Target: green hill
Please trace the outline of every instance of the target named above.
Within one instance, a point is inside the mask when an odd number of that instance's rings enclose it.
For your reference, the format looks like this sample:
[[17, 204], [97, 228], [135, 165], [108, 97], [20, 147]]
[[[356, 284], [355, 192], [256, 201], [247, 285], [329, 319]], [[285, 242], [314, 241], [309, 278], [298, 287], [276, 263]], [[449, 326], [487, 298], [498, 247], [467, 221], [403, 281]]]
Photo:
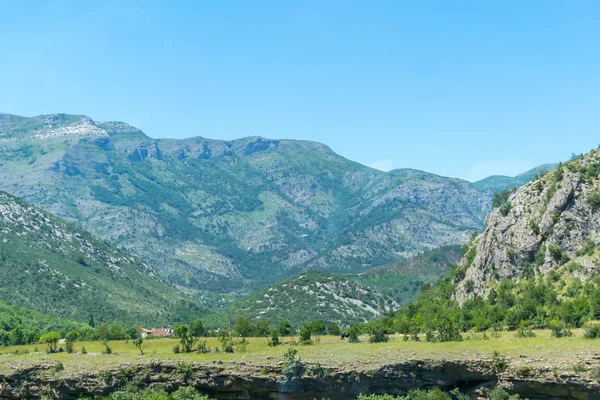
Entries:
[[372, 269], [353, 277], [357, 282], [390, 298], [400, 304], [410, 303], [415, 299], [424, 286], [433, 284], [450, 272], [453, 266], [459, 262], [461, 257], [460, 246], [446, 246], [431, 250], [397, 262]]
[[219, 292], [218, 299], [236, 292], [248, 292], [313, 268], [333, 272], [354, 273], [393, 262], [435, 247], [466, 242], [473, 231], [482, 229], [484, 216], [490, 209], [491, 194], [480, 191], [468, 182], [412, 170], [400, 170], [384, 173], [347, 160], [320, 143], [253, 137], [230, 141], [211, 140], [199, 137], [181, 140], [149, 138], [136, 128], [121, 122], [97, 122], [87, 117], [58, 114], [28, 118], [0, 113], [0, 188], [79, 225], [99, 237], [142, 258], [173, 283], [207, 292]]
[[132, 325], [143, 323], [148, 324], [162, 324], [196, 316], [199, 311], [193, 299], [159, 279], [152, 268], [128, 254], [109, 245], [77, 227], [30, 205], [4, 192], [0, 192], [0, 276], [0, 302], [36, 311], [50, 317], [87, 323], [92, 315], [97, 322], [109, 322], [118, 321]]
[[535, 176], [540, 175], [546, 172], [553, 171], [559, 165], [556, 163], [550, 163], [541, 165], [530, 170], [513, 177], [497, 175], [487, 177], [472, 184], [480, 190], [493, 194], [498, 193], [518, 187], [522, 186], [532, 180]]
[[289, 320], [296, 328], [317, 318], [326, 323], [337, 323], [343, 326], [366, 322], [398, 307], [398, 304], [391, 299], [374, 291], [347, 277], [312, 270], [305, 272], [298, 276], [268, 287], [257, 292], [246, 299], [238, 302], [228, 309], [206, 319], [207, 324], [217, 327], [223, 327], [229, 317], [234, 320], [241, 315], [255, 322], [266, 320], [272, 324], [276, 324], [284, 320]]

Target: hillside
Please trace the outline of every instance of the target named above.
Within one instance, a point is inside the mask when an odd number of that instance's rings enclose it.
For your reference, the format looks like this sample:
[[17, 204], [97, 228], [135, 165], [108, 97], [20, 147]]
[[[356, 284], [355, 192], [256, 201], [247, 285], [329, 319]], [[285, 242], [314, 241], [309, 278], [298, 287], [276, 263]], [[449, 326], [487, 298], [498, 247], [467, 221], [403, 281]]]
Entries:
[[[199, 311], [193, 300], [159, 279], [153, 269], [146, 264], [96, 238], [72, 224], [61, 220], [6, 193], [0, 191], [0, 274], [2, 278], [0, 285], [0, 301], [39, 312], [49, 316], [87, 323], [92, 315], [97, 323], [118, 321], [134, 325], [139, 323], [158, 324], [196, 316]], [[1, 315], [6, 314], [10, 317], [13, 309], [7, 306]], [[6, 323], [5, 329], [15, 324]]]
[[[544, 277], [560, 296], [566, 294], [570, 286], [596, 275], [600, 261], [597, 245], [600, 241], [600, 150], [595, 150], [586, 155], [576, 158], [517, 190], [508, 200], [487, 217], [485, 231], [475, 239], [462, 262], [457, 276], [458, 286], [454, 294], [461, 303], [474, 296], [487, 296], [500, 281], [507, 279], [517, 281]], [[581, 291], [575, 290], [576, 295]]]
[[519, 187], [527, 183], [539, 175], [555, 170], [558, 164], [554, 163], [550, 163], [541, 165], [530, 170], [513, 177], [498, 175], [490, 176], [475, 182], [472, 184], [479, 190], [493, 194]]
[[357, 275], [351, 278], [365, 286], [386, 296], [401, 304], [406, 304], [414, 301], [424, 285], [431, 285], [450, 273], [453, 266], [459, 262], [461, 257], [460, 246], [446, 246], [431, 250], [394, 263], [375, 268]]
[[244, 316], [256, 322], [264, 319], [275, 325], [284, 320], [289, 320], [293, 326], [298, 327], [313, 320], [318, 319], [326, 323], [337, 323], [343, 326], [347, 326], [368, 321], [398, 307], [397, 303], [388, 297], [371, 290], [352, 280], [342, 276], [329, 274], [324, 272], [311, 270], [305, 272], [298, 276], [263, 289], [244, 300], [236, 303], [227, 310], [206, 319], [208, 325], [223, 326], [229, 316], [234, 320], [239, 316]]
[[252, 137], [233, 141], [219, 141], [199, 137], [180, 140], [151, 139], [135, 127], [119, 122], [96, 122], [88, 117], [59, 114], [28, 118], [0, 113], [0, 188], [7, 191], [80, 226], [112, 244], [135, 254], [154, 267], [158, 273], [179, 285], [205, 291], [222, 292], [215, 299], [238, 291], [247, 292], [295, 275], [312, 268], [333, 272], [355, 273], [393, 262], [434, 247], [467, 242], [473, 231], [481, 229], [485, 215], [490, 209], [490, 194], [482, 192], [466, 181], [442, 177], [415, 170], [400, 170], [384, 173], [347, 160], [318, 143]]

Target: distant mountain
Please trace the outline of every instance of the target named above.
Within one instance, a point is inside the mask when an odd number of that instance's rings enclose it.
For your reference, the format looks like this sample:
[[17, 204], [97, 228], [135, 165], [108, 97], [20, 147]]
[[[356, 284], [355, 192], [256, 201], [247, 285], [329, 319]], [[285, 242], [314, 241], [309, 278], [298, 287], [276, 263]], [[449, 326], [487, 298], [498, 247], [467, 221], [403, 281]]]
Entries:
[[415, 170], [400, 170], [384, 173], [347, 160], [320, 143], [253, 137], [230, 141], [211, 140], [199, 137], [180, 140], [150, 138], [134, 127], [121, 122], [96, 122], [88, 117], [59, 114], [28, 118], [0, 113], [0, 189], [5, 190], [78, 225], [113, 244], [139, 256], [172, 282], [181, 286], [221, 293], [215, 299], [237, 291], [247, 292], [312, 269], [351, 273], [390, 263], [434, 247], [467, 242], [472, 232], [482, 229], [484, 216], [490, 209], [490, 196], [466, 181], [438, 176]]
[[334, 275], [319, 271], [310, 270], [303, 273], [298, 276], [268, 287], [257, 292], [248, 298], [238, 302], [226, 310], [205, 318], [207, 325], [224, 326], [228, 317], [234, 320], [241, 315], [255, 322], [266, 320], [274, 324], [287, 319], [297, 328], [316, 319], [320, 320], [326, 323], [336, 323], [345, 326], [361, 323], [380, 316], [391, 310], [398, 308], [398, 304], [389, 298], [365, 287], [356, 281], [340, 275]]
[[[109, 322], [120, 321], [134, 326], [143, 323], [151, 325], [171, 322], [195, 317], [201, 312], [194, 300], [160, 279], [151, 267], [132, 256], [109, 245], [77, 227], [30, 205], [4, 192], [0, 192], [0, 299], [0, 318], [27, 318], [26, 309], [38, 311], [32, 313], [38, 321], [46, 321], [45, 325], [51, 325], [60, 318], [62, 326], [69, 320], [87, 323], [92, 315], [96, 322]], [[4, 326], [28, 325], [22, 320], [17, 324], [9, 321]]]
[[476, 188], [482, 191], [488, 192], [492, 194], [498, 193], [521, 186], [532, 180], [537, 175], [542, 175], [543, 173], [555, 170], [559, 163], [550, 163], [541, 165], [523, 173], [513, 177], [496, 175], [488, 177], [473, 183]]

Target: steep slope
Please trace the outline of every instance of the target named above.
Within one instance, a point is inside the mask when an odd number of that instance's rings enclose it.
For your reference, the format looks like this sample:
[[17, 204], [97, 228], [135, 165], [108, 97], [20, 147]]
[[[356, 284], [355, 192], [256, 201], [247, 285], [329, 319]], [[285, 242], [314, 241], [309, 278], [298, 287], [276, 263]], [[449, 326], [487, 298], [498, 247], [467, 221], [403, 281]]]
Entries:
[[432, 285], [450, 272], [453, 266], [459, 262], [461, 257], [460, 246], [445, 246], [422, 253], [394, 263], [375, 268], [359, 274], [352, 278], [363, 285], [388, 297], [400, 304], [405, 304], [414, 301], [424, 285]]
[[199, 311], [190, 298], [155, 277], [155, 272], [147, 265], [76, 227], [34, 207], [4, 192], [0, 192], [0, 275], [2, 279], [0, 286], [0, 301], [29, 308], [50, 315], [81, 322], [88, 322], [92, 314], [96, 321], [119, 321], [131, 324], [146, 323], [150, 324], [171, 322], [196, 315]]
[[550, 163], [541, 165], [530, 170], [513, 177], [498, 175], [490, 176], [475, 182], [472, 184], [478, 189], [493, 194], [518, 187], [522, 186], [532, 180], [537, 176], [555, 170], [558, 164], [554, 163]]
[[272, 140], [256, 137], [227, 141], [193, 138], [181, 140], [153, 140], [132, 126], [117, 122], [96, 122], [88, 117], [58, 114], [27, 118], [0, 113], [0, 188], [78, 224], [98, 236], [141, 257], [174, 283], [197, 289], [230, 293], [234, 290], [258, 288], [312, 268], [342, 272], [357, 272], [398, 260], [430, 248], [467, 241], [473, 231], [479, 230], [490, 207], [490, 195], [479, 191], [467, 182], [411, 170], [401, 170], [383, 173], [344, 159], [322, 144], [298, 141]]
[[398, 304], [388, 297], [371, 290], [348, 278], [319, 271], [309, 270], [296, 277], [263, 289], [246, 299], [235, 304], [225, 311], [206, 318], [206, 324], [223, 327], [229, 315], [234, 321], [237, 316], [243, 316], [255, 321], [263, 319], [275, 324], [283, 320], [289, 320], [293, 326], [298, 327], [315, 319], [328, 323], [334, 322], [344, 326], [366, 322], [398, 307]]
[[548, 276], [551, 284], [557, 283], [562, 291], [569, 282], [585, 280], [596, 273], [600, 264], [600, 255], [597, 251], [597, 245], [600, 241], [600, 150], [595, 150], [590, 153], [559, 166], [556, 170], [520, 188], [509, 197], [508, 201], [490, 213], [487, 218], [484, 232], [474, 240], [456, 275], [457, 287], [454, 297], [461, 302], [474, 296], [487, 296], [502, 279], [519, 280], [544, 276]]

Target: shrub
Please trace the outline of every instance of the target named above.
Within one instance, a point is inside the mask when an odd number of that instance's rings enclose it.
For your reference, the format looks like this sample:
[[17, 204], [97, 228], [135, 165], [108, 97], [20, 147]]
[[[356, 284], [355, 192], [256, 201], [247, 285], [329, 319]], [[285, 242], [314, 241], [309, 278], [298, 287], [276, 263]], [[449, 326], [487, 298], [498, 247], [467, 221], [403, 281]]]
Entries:
[[181, 352], [181, 349], [179, 344], [177, 344], [172, 347], [173, 353], [178, 354]]
[[586, 367], [582, 364], [581, 363], [573, 365], [573, 371], [576, 373], [582, 373], [586, 372]]
[[299, 378], [303, 376], [306, 371], [306, 366], [304, 365], [299, 357], [297, 357], [297, 349], [289, 348], [284, 355], [284, 365], [283, 363], [282, 373], [286, 378], [289, 382], [295, 378]]
[[516, 337], [519, 338], [532, 338], [537, 336], [527, 324], [522, 322], [517, 330]]
[[311, 327], [310, 325], [304, 325], [299, 334], [300, 343], [305, 344], [305, 345], [312, 344], [311, 337], [312, 332]]
[[51, 331], [42, 336], [41, 335], [40, 341], [41, 343], [45, 343], [47, 346], [47, 352], [49, 353], [53, 353], [58, 352], [58, 341], [59, 341], [61, 337], [60, 333], [55, 331]]
[[359, 341], [360, 329], [357, 325], [353, 326], [348, 330], [349, 338], [348, 338], [350, 343], [358, 343]]
[[369, 343], [373, 343], [388, 342], [389, 338], [386, 333], [384, 325], [381, 321], [372, 321], [366, 325], [366, 331], [369, 336]]
[[224, 329], [220, 334], [219, 340], [221, 344], [221, 348], [223, 352], [228, 353], [234, 353], [233, 342], [229, 334]]
[[495, 369], [499, 372], [503, 372], [507, 369], [508, 365], [508, 364], [505, 357], [501, 355], [498, 351], [494, 350], [492, 354], [492, 361]]
[[499, 207], [499, 211], [503, 216], [507, 216], [511, 210], [512, 207], [510, 203], [509, 202], [505, 202]]
[[600, 324], [593, 324], [585, 328], [584, 338], [591, 339], [600, 338]]
[[60, 361], [55, 361], [55, 362], [50, 369], [52, 373], [57, 373], [64, 370], [64, 366], [62, 362]]
[[105, 348], [103, 352], [103, 354], [112, 354], [112, 349], [109, 344], [107, 340], [106, 339], [101, 343], [103, 344]]
[[437, 340], [441, 342], [458, 341], [462, 341], [463, 339], [457, 326], [450, 318], [446, 318], [446, 319], [438, 324], [438, 333]]
[[277, 329], [278, 329], [280, 337], [281, 336], [292, 336], [293, 330], [293, 329], [290, 322], [286, 320], [280, 322]]
[[548, 326], [551, 330], [551, 336], [558, 338], [567, 337], [569, 337], [573, 335], [571, 331], [566, 325], [564, 322], [561, 322], [557, 320], [552, 320], [548, 325]]
[[203, 341], [199, 341], [196, 347], [196, 352], [199, 353], [206, 353], [210, 352], [210, 350], [209, 348], [206, 340], [201, 340]]
[[270, 337], [267, 338], [268, 344], [269, 346], [274, 347], [279, 345], [280, 343], [279, 335], [277, 330], [273, 329], [271, 333]]

